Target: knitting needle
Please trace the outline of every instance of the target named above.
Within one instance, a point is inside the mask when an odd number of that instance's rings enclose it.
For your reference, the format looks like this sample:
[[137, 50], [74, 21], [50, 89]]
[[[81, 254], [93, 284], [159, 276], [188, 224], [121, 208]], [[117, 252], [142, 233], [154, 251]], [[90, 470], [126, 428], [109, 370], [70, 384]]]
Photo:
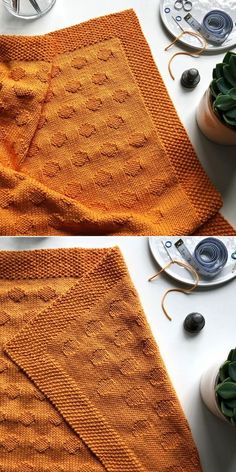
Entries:
[[170, 260], [173, 262], [173, 259], [170, 254], [164, 242], [162, 240], [161, 242]]
[[18, 1], [16, 0], [12, 0], [12, 8], [16, 13], [18, 9]]
[[175, 262], [172, 258], [164, 242], [161, 239], [161, 242], [171, 262], [168, 264], [169, 265], [164, 267], [166, 268], [163, 268], [156, 274], [148, 279], [149, 283], [150, 282], [153, 280], [168, 267], [170, 267], [168, 266]]
[[41, 13], [41, 10], [36, 0], [29, 0], [31, 4], [36, 11], [37, 13]]
[[180, 29], [183, 31], [184, 31], [184, 30], [177, 20], [176, 20], [174, 16], [172, 16], [172, 18]]
[[233, 266], [232, 271], [232, 273], [234, 273], [236, 269], [236, 262]]

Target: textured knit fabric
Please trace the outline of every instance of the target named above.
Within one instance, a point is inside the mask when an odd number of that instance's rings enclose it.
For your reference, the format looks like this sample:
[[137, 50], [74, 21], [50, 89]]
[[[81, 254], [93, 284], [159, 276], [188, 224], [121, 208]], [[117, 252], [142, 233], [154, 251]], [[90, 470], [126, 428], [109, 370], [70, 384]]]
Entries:
[[105, 249], [67, 249], [0, 253], [1, 302], [0, 323], [1, 342], [0, 373], [0, 472], [6, 472], [197, 472], [201, 471], [198, 455], [192, 439], [190, 430], [170, 382], [121, 255], [117, 248]]
[[214, 234], [231, 234], [234, 230], [219, 216], [213, 220], [221, 205], [221, 198], [204, 173], [164, 86], [134, 12], [131, 10], [90, 21], [86, 23], [40, 37], [26, 37], [0, 36], [0, 235], [105, 234], [191, 234], [211, 218]]

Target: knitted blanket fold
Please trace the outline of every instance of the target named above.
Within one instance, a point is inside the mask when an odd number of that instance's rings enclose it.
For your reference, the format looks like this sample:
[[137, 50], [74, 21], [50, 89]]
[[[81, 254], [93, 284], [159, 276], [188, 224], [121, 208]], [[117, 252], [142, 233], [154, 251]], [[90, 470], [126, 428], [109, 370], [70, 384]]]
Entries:
[[43, 36], [30, 37], [0, 36], [0, 235], [121, 234], [125, 235], [191, 234], [198, 230], [202, 234], [209, 234], [209, 226], [214, 234], [233, 234], [235, 230], [217, 213], [222, 203], [219, 194], [208, 179], [199, 162], [165, 88], [135, 14], [132, 10], [107, 16]]
[[0, 472], [100, 472], [200, 472], [201, 468], [190, 430], [167, 374], [119, 249], [64, 249], [14, 252], [0, 252], [1, 303], [0, 324], [1, 337], [0, 380]]

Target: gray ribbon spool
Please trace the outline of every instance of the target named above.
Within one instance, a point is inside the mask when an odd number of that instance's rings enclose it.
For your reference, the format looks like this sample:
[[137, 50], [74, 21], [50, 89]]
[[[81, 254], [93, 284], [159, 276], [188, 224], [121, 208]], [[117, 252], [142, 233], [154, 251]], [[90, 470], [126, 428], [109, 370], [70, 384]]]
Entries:
[[226, 264], [228, 259], [228, 251], [226, 247], [222, 241], [216, 238], [212, 237], [208, 237], [199, 242], [195, 248], [192, 255], [185, 245], [182, 239], [178, 240], [175, 244], [176, 249], [177, 249], [185, 260], [200, 274], [205, 277], [213, 278], [220, 273]]
[[219, 39], [219, 37], [223, 41], [226, 39], [231, 32], [233, 28], [233, 23], [232, 19], [226, 12], [219, 10], [213, 10], [209, 12], [208, 12], [203, 19], [202, 24], [206, 31], [212, 35]]

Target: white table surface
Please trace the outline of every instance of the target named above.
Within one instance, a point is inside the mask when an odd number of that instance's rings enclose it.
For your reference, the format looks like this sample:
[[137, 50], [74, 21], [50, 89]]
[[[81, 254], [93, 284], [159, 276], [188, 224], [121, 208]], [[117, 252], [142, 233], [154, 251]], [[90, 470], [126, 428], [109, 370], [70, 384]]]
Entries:
[[[236, 472], [236, 431], [230, 426], [212, 415], [201, 402], [199, 391], [199, 382], [202, 372], [216, 360], [224, 360], [231, 348], [235, 346], [235, 298], [236, 278], [223, 286], [209, 290], [199, 290], [188, 296], [179, 293], [170, 295], [167, 301], [168, 308], [173, 317], [173, 321], [169, 322], [162, 312], [160, 305], [161, 298], [165, 290], [176, 286], [175, 282], [164, 275], [151, 284], [146, 280], [158, 270], [151, 256], [148, 245], [148, 239], [144, 237], [101, 237], [7, 238], [0, 237], [0, 249], [16, 250], [61, 247], [110, 247], [115, 245], [119, 246], [124, 256], [132, 279], [140, 296], [143, 307], [175, 388], [191, 427], [199, 451], [204, 472]], [[183, 321], [186, 315], [194, 310], [203, 314], [206, 320], [205, 328], [197, 335], [193, 337], [183, 331]]]
[[[169, 52], [164, 52], [164, 48], [171, 40], [161, 23], [159, 16], [159, 0], [58, 0], [50, 13], [35, 21], [26, 21], [17, 19], [6, 12], [0, 0], [0, 34], [22, 34], [29, 35], [42, 34], [79, 23], [98, 16], [131, 8], [137, 13], [144, 33], [150, 45], [154, 58], [163, 77], [170, 95], [175, 105], [181, 120], [186, 128], [200, 160], [210, 178], [221, 193], [224, 200], [223, 215], [236, 227], [236, 212], [235, 208], [236, 194], [236, 146], [225, 147], [211, 143], [199, 132], [195, 119], [195, 113], [196, 107], [211, 79], [212, 69], [217, 62], [222, 60], [223, 55], [206, 55], [198, 59], [182, 56], [176, 58], [173, 67], [176, 78], [175, 82], [170, 78], [167, 68], [167, 64], [172, 52], [179, 50], [173, 47]], [[195, 90], [190, 92], [185, 90], [180, 86], [179, 79], [183, 71], [190, 67], [198, 67], [202, 79], [199, 85]]]

